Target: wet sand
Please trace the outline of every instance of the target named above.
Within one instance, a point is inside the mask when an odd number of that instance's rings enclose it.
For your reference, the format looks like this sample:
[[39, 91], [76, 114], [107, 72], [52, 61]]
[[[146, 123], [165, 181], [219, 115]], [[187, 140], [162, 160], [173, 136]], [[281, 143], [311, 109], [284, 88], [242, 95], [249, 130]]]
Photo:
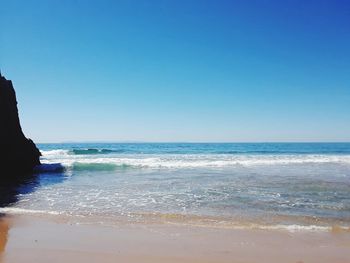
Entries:
[[154, 263], [161, 262], [196, 262], [271, 263], [289, 262], [294, 263], [317, 263], [350, 263], [350, 233], [346, 231], [318, 232], [292, 232], [277, 230], [247, 230], [215, 228], [165, 224], [136, 224], [132, 225], [124, 224], [113, 226], [104, 226], [96, 224], [74, 224], [67, 222], [31, 216], [16, 215], [8, 217], [0, 217], [0, 244], [1, 262], [15, 263], [66, 262], [136, 262], [150, 262]]
[[0, 254], [2, 254], [5, 250], [7, 242], [9, 229], [10, 228], [10, 224], [11, 220], [1, 215], [0, 216]]

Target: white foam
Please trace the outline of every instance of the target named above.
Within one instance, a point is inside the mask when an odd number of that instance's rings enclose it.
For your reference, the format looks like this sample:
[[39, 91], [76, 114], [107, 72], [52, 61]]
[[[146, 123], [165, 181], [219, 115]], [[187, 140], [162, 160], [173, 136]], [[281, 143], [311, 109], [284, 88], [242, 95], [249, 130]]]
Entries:
[[329, 231], [333, 228], [329, 226], [305, 225], [298, 225], [294, 224], [292, 225], [278, 225], [260, 226], [255, 227], [259, 229], [274, 230], [286, 230], [290, 232], [313, 231], [318, 231], [316, 232], [323, 231]]
[[5, 208], [0, 208], [0, 213], [13, 214], [45, 214], [56, 215], [60, 215], [61, 213], [56, 211], [52, 211], [38, 210], [27, 209], [12, 207], [3, 207]]
[[69, 154], [69, 150], [59, 149], [55, 149], [57, 150], [40, 150], [40, 153], [41, 151], [43, 157], [56, 157], [54, 156], [58, 157], [64, 155], [62, 156], [67, 156]]
[[220, 154], [204, 155], [195, 155], [191, 154], [175, 155], [168, 154], [160, 155], [141, 154], [135, 155], [130, 154], [105, 156], [83, 155], [68, 155], [68, 151], [64, 150], [57, 150], [57, 151], [44, 154], [43, 163], [60, 163], [67, 167], [71, 167], [74, 163], [95, 164], [113, 164], [119, 166], [127, 165], [128, 166], [153, 168], [199, 168], [214, 167], [218, 168], [223, 167], [246, 166], [277, 165], [304, 164], [324, 164], [328, 163], [345, 164], [350, 164], [350, 155], [224, 155]]

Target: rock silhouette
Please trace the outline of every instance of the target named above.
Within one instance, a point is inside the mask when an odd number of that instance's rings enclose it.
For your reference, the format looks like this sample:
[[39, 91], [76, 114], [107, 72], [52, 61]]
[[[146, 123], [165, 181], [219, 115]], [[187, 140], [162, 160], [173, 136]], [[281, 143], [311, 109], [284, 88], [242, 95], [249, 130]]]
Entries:
[[1, 182], [8, 182], [17, 180], [32, 173], [35, 166], [40, 165], [40, 152], [32, 140], [26, 138], [21, 128], [18, 114], [16, 94], [11, 81], [2, 76], [0, 72], [0, 178]]

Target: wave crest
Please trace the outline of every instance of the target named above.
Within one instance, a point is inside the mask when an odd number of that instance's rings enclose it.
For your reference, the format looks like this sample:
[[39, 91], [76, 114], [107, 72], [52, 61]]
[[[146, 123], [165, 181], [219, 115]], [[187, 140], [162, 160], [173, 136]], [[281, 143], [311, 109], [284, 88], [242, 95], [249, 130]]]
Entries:
[[86, 155], [103, 154], [108, 154], [114, 152], [113, 150], [105, 149], [100, 149], [91, 148], [87, 149], [74, 149], [70, 152], [73, 154], [78, 155]]

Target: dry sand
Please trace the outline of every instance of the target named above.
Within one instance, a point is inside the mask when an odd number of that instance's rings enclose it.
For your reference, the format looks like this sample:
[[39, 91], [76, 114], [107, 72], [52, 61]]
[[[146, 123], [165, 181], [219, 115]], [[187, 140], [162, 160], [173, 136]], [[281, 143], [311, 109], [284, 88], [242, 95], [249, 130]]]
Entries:
[[1, 262], [16, 263], [64, 262], [68, 263], [73, 262], [136, 262], [141, 263], [194, 262], [228, 262], [241, 263], [246, 262], [273, 263], [278, 262], [303, 263], [350, 263], [350, 233], [345, 231], [321, 232], [293, 232], [273, 230], [244, 230], [162, 224], [142, 224], [111, 226], [74, 224], [48, 219], [22, 215], [20, 216], [2, 217], [0, 223], [0, 244]]

